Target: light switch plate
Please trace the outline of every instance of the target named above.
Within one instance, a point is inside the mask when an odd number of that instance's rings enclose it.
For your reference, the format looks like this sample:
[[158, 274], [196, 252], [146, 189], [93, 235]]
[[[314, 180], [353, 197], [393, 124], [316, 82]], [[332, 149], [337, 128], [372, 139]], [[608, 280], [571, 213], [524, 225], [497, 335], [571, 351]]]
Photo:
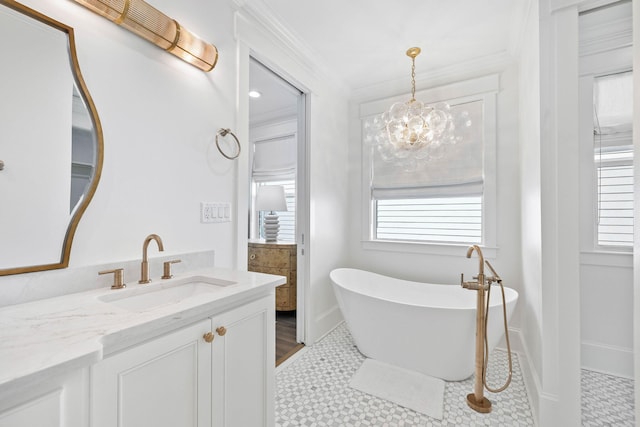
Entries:
[[224, 202], [201, 202], [201, 210], [200, 208], [201, 222], [204, 223], [212, 223], [231, 222], [231, 204]]

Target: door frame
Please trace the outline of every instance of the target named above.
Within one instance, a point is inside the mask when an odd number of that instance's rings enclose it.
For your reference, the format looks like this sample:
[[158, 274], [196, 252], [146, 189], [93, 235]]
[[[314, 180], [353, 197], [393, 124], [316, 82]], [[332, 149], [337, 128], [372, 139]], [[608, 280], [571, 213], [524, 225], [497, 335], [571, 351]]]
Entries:
[[249, 129], [249, 64], [252, 57], [301, 92], [299, 99], [297, 116], [298, 120], [297, 136], [298, 140], [297, 151], [296, 196], [297, 290], [296, 339], [304, 344], [309, 334], [310, 319], [308, 298], [309, 292], [309, 254], [308, 249], [309, 223], [309, 208], [310, 204], [308, 174], [309, 160], [308, 156], [310, 96], [310, 91], [282, 67], [278, 66], [266, 55], [262, 55], [239, 38], [238, 43], [238, 88], [237, 111], [237, 127], [240, 140], [247, 144], [238, 159], [236, 171], [237, 190], [235, 203], [238, 222], [236, 229], [236, 269], [247, 271], [247, 258], [248, 254], [247, 243], [250, 226], [250, 210], [249, 201], [251, 184], [250, 180]]

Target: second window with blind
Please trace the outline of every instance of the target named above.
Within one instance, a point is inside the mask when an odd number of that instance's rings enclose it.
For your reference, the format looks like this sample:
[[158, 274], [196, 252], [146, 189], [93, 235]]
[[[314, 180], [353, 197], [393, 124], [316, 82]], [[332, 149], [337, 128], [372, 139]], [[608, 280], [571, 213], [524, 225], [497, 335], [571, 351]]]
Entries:
[[631, 248], [633, 244], [633, 203], [634, 189], [632, 128], [633, 106], [633, 72], [627, 71], [593, 78], [593, 152], [596, 199], [595, 217], [596, 231], [596, 246], [602, 249]]

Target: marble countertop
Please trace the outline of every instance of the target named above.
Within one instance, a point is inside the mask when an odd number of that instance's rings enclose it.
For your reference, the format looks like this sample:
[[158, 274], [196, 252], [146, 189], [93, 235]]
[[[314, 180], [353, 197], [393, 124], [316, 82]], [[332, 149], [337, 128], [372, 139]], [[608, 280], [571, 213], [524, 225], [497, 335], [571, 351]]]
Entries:
[[[127, 284], [127, 288], [119, 290], [99, 289], [0, 308], [0, 399], [24, 387], [28, 387], [53, 376], [89, 366], [109, 354], [231, 308], [272, 292], [274, 287], [286, 283], [285, 277], [252, 272], [244, 272], [226, 269], [210, 268], [178, 275], [168, 280], [155, 279], [148, 285]], [[158, 290], [169, 287], [198, 276], [206, 278], [212, 278], [235, 283], [217, 288], [214, 292], [199, 293], [147, 309], [127, 309], [105, 300]]]

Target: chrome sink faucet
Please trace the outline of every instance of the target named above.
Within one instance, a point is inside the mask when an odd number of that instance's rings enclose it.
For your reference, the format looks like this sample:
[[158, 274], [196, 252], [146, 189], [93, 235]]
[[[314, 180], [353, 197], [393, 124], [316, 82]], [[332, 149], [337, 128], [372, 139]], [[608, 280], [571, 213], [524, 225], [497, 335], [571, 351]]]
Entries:
[[162, 240], [158, 235], [154, 234], [149, 234], [145, 239], [143, 245], [143, 254], [141, 266], [141, 278], [137, 283], [144, 284], [148, 283], [152, 280], [149, 279], [149, 270], [148, 257], [147, 255], [149, 243], [153, 240], [155, 240], [157, 244], [160, 251], [164, 251]]

